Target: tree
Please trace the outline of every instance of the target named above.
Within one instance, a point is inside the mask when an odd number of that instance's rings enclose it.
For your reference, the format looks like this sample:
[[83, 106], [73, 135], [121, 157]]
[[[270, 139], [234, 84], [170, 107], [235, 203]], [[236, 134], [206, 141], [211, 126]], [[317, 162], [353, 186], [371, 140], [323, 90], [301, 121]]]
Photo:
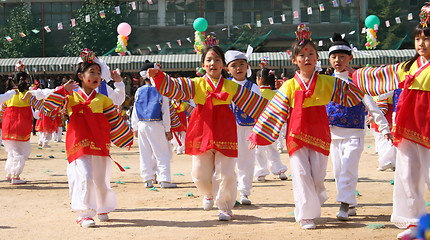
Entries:
[[[101, 55], [116, 47], [117, 37], [117, 33], [116, 29], [119, 23], [125, 21], [130, 13], [130, 7], [128, 4], [119, 5], [119, 1], [109, 0], [86, 0], [81, 8], [76, 13], [76, 26], [69, 29], [70, 43], [64, 46], [64, 49], [69, 56], [78, 56], [84, 48], [88, 48], [95, 52], [97, 55]], [[117, 14], [114, 7], [120, 5], [120, 8], [121, 14]], [[105, 18], [101, 18], [99, 13], [104, 10]], [[90, 22], [85, 22], [86, 15], [90, 15]]]
[[[11, 58], [34, 57], [42, 55], [41, 48], [41, 38], [40, 34], [34, 34], [31, 30], [35, 29], [35, 21], [31, 13], [31, 5], [23, 3], [19, 5], [12, 10], [9, 18], [8, 18], [6, 27], [0, 31], [1, 36], [10, 36], [13, 40], [9, 42], [5, 39], [0, 39], [0, 58]], [[21, 37], [20, 33], [24, 33], [25, 37]]]

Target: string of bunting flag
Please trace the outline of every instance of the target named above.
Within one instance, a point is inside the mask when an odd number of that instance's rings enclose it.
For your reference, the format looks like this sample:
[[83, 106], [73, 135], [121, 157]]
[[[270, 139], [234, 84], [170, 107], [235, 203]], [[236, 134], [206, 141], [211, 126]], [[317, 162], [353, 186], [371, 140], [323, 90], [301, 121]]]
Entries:
[[[117, 14], [121, 14], [121, 9], [128, 5], [130, 6], [132, 10], [137, 10], [136, 1], [132, 2], [128, 2], [114, 7], [110, 9], [99, 11], [98, 13], [88, 14], [83, 19], [79, 18], [74, 18], [70, 19], [70, 22], [58, 22], [56, 28], [57, 29], [51, 29], [52, 26], [47, 25], [42, 28], [37, 28], [23, 32], [17, 33], [16, 37], [26, 37], [29, 33], [37, 34], [41, 31], [45, 31], [50, 34], [54, 30], [60, 31], [67, 27], [73, 28], [78, 24], [91, 22], [91, 18], [99, 17], [103, 19], [106, 18], [106, 12], [114, 12]], [[339, 6], [338, 0], [329, 0], [331, 1], [321, 2], [315, 6], [307, 7], [307, 15], [312, 15], [316, 11], [324, 12], [327, 6], [338, 8]], [[172, 48], [172, 42], [175, 42], [180, 48], [182, 46], [182, 42], [185, 41], [192, 43], [193, 36], [175, 40], [171, 40], [164, 43], [155, 44], [156, 49], [159, 51], [164, 47]], [[407, 16], [397, 16], [392, 19], [383, 20], [382, 22], [385, 22], [385, 27], [389, 28], [392, 22], [397, 24], [401, 24], [403, 20], [412, 21], [414, 18], [412, 13], [408, 13]], [[276, 23], [282, 24], [286, 22], [286, 14], [280, 14], [281, 22], [275, 22], [275, 17], [270, 17], [265, 20], [258, 20], [256, 23], [256, 27], [262, 27], [263, 24], [267, 24], [272, 25]], [[300, 10], [293, 10], [293, 19], [298, 19], [301, 13]], [[11, 43], [14, 36], [11, 34], [3, 38]], [[143, 53], [142, 49], [137, 49], [133, 51], [142, 55]], [[324, 46], [324, 41], [319, 39], [318, 46]], [[243, 24], [252, 30], [251, 23]], [[150, 52], [154, 52], [151, 46], [146, 47]], [[366, 27], [364, 27], [361, 32], [362, 34], [366, 33]], [[346, 4], [351, 4], [353, 0], [346, 0]], [[153, 4], [152, 0], [147, 0], [147, 4]], [[357, 32], [352, 31], [347, 34], [352, 35]], [[233, 26], [233, 29], [239, 29], [239, 26]], [[127, 51], [127, 55], [132, 55], [131, 51]], [[228, 29], [224, 27], [220, 31], [225, 31]], [[216, 34], [216, 32], [211, 32], [212, 34]]]

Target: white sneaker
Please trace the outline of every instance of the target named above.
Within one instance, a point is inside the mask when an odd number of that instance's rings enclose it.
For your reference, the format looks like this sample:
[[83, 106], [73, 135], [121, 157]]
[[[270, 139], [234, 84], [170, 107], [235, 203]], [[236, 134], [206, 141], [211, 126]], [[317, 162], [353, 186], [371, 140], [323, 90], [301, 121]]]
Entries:
[[145, 188], [152, 188], [153, 187], [153, 183], [152, 180], [148, 180], [150, 181], [146, 181], [145, 184]]
[[283, 153], [283, 149], [278, 149], [278, 151], [281, 155]]
[[169, 182], [161, 182], [161, 188], [176, 188], [177, 186], [176, 184]]
[[347, 212], [340, 210], [336, 215], [337, 219], [340, 221], [345, 221], [349, 220], [349, 216]]
[[280, 173], [279, 176], [280, 179], [283, 180], [287, 180], [288, 178], [286, 174], [284, 173]]
[[249, 200], [247, 195], [242, 195], [240, 196], [241, 204], [244, 205], [251, 205], [251, 200]]
[[181, 155], [185, 153], [182, 151], [177, 151], [177, 155]]
[[105, 222], [109, 220], [109, 218], [108, 213], [104, 213], [102, 214], [98, 214], [97, 217], [100, 222]]
[[13, 185], [27, 184], [26, 183], [26, 181], [19, 178], [12, 178], [11, 183]]
[[394, 168], [393, 167], [391, 163], [388, 164], [381, 167], [378, 167], [377, 170], [380, 171], [384, 171], [390, 169]]
[[86, 228], [94, 227], [95, 226], [95, 222], [94, 219], [87, 217], [85, 218], [79, 217], [76, 221], [81, 227]]
[[219, 220], [222, 221], [230, 221], [232, 218], [232, 211], [220, 211], [219, 216]]
[[214, 203], [214, 202], [213, 198], [207, 197], [205, 196], [203, 199], [203, 209], [206, 211], [212, 210]]
[[408, 227], [408, 229], [406, 229], [406, 230], [402, 232], [397, 235], [397, 239], [414, 239], [418, 230], [419, 229], [415, 226], [416, 227]]
[[351, 216], [356, 216], [357, 215], [356, 208], [354, 207], [350, 207], [348, 210], [348, 215]]
[[42, 147], [45, 148], [50, 148], [52, 147], [48, 144], [43, 144]]
[[302, 219], [301, 221], [300, 219], [300, 224], [301, 228], [306, 230], [307, 229], [315, 229], [316, 227], [315, 223], [314, 223], [313, 219]]
[[265, 176], [259, 176], [258, 178], [257, 176], [257, 181], [260, 182], [265, 182], [266, 181]]

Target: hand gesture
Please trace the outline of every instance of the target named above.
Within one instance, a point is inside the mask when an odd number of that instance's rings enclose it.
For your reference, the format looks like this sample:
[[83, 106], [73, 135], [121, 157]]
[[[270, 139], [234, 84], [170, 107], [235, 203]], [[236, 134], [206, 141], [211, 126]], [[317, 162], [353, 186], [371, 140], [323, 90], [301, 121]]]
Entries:
[[112, 79], [116, 82], [122, 82], [123, 80], [120, 74], [119, 69], [116, 70], [112, 71], [111, 70], [111, 75]]
[[390, 133], [386, 134], [383, 136], [392, 143], [390, 144], [393, 144], [394, 138], [392, 134]]
[[68, 82], [63, 85], [64, 89], [71, 94], [72, 94], [73, 90], [73, 86], [74, 82], [73, 80], [69, 80]]
[[168, 141], [170, 141], [173, 137], [172, 133], [170, 132], [166, 132], [165, 134]]
[[157, 75], [159, 70], [154, 68], [149, 68], [147, 71], [147, 73], [148, 77], [155, 78]]
[[[25, 97], [20, 98], [24, 101], [27, 101], [28, 100], [32, 97], [32, 93], [29, 91], [27, 91], [25, 95], [23, 96]], [[18, 93], [17, 89], [16, 91], [15, 89], [16, 93], [17, 95]]]

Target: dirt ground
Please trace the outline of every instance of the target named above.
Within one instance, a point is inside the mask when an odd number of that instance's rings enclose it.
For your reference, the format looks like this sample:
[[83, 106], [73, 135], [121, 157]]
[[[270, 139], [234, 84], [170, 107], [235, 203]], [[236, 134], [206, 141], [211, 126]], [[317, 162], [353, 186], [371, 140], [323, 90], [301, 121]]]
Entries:
[[[130, 150], [113, 148], [111, 156], [125, 167], [129, 167], [124, 174], [118, 168], [113, 167], [111, 180], [112, 186], [118, 197], [118, 209], [110, 214], [111, 221], [103, 223], [96, 222], [97, 228], [83, 229], [75, 223], [76, 216], [70, 211], [66, 170], [67, 163], [64, 143], [51, 143], [52, 148], [41, 149], [37, 145], [38, 137], [31, 137], [32, 152], [21, 177], [29, 182], [24, 185], [14, 186], [4, 180], [0, 181], [0, 239], [318, 239], [394, 239], [400, 230], [390, 223], [390, 216], [392, 209], [392, 196], [393, 186], [389, 183], [394, 177], [394, 172], [377, 172], [377, 156], [374, 150], [373, 138], [369, 132], [366, 137], [365, 148], [360, 162], [358, 190], [358, 215], [347, 222], [339, 222], [335, 216], [339, 206], [336, 200], [336, 190], [330, 158], [327, 170], [326, 186], [329, 199], [322, 208], [322, 217], [316, 220], [317, 230], [301, 230], [299, 224], [295, 222], [293, 214], [294, 204], [291, 179], [284, 181], [277, 179], [273, 175], [269, 175], [265, 183], [255, 182], [250, 198], [254, 204], [250, 206], [237, 205], [233, 210], [234, 220], [227, 222], [218, 221], [218, 210], [202, 211], [202, 197], [195, 187], [190, 176], [191, 166], [191, 156], [174, 154], [171, 164], [173, 182], [179, 184], [177, 189], [162, 189], [156, 185], [158, 191], [152, 191], [145, 188], [139, 173], [139, 159], [137, 142]], [[0, 149], [0, 165], [3, 169], [7, 152]], [[369, 229], [367, 225], [384, 224], [382, 229]], [[289, 167], [288, 154], [284, 153], [281, 158]], [[430, 199], [429, 191], [426, 191], [426, 199]]]

